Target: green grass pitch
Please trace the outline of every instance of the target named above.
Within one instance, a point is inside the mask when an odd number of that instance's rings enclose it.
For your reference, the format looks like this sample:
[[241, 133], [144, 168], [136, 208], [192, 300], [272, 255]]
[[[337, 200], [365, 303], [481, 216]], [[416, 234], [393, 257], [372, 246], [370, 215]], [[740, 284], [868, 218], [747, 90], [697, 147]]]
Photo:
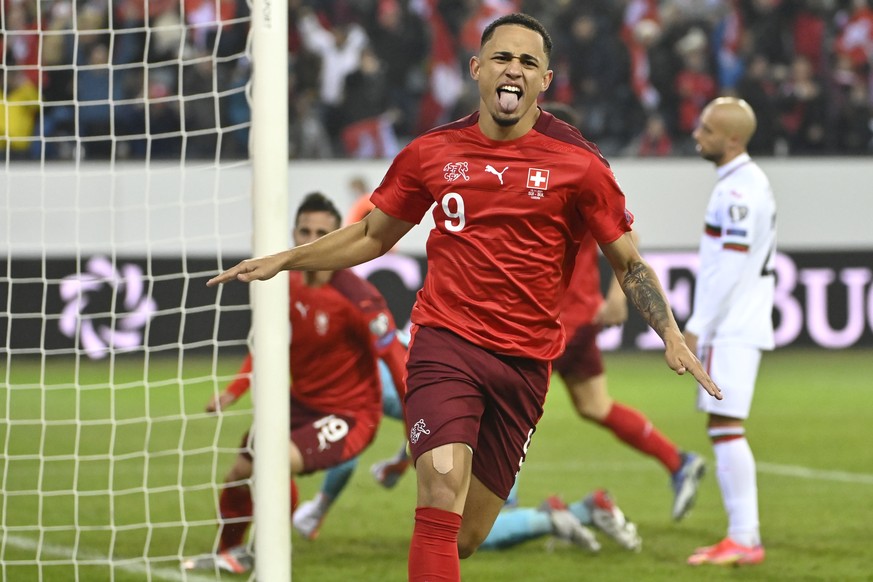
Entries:
[[[618, 400], [643, 410], [658, 428], [683, 447], [701, 452], [710, 463], [694, 511], [680, 524], [670, 521], [671, 494], [666, 473], [656, 462], [622, 445], [609, 433], [575, 417], [563, 386], [555, 382], [521, 476], [520, 502], [532, 506], [555, 492], [570, 501], [597, 487], [607, 487], [627, 515], [637, 523], [644, 542], [641, 554], [626, 553], [601, 535], [603, 550], [596, 556], [540, 538], [501, 552], [480, 552], [461, 564], [464, 581], [520, 580], [547, 581], [708, 580], [873, 581], [873, 563], [869, 551], [873, 530], [873, 358], [872, 351], [783, 350], [765, 354], [747, 433], [757, 460], [762, 534], [768, 554], [765, 564], [742, 569], [686, 566], [683, 561], [695, 547], [718, 541], [725, 533], [725, 521], [704, 429], [704, 416], [694, 409], [693, 382], [674, 376], [657, 353], [607, 353], [610, 392]], [[205, 552], [214, 540], [214, 492], [209, 485], [213, 475], [221, 477], [248, 422], [247, 398], [221, 419], [200, 413], [212, 389], [223, 386], [239, 362], [229, 357], [225, 369], [212, 371], [208, 361], [189, 358], [181, 370], [176, 362], [151, 362], [145, 375], [142, 360], [121, 361], [111, 370], [102, 362], [71, 369], [72, 362], [54, 361], [40, 379], [38, 362], [13, 360], [0, 387], [0, 437], [4, 444], [0, 578], [11, 580], [183, 580], [175, 556]], [[405, 580], [407, 550], [415, 501], [414, 475], [409, 474], [390, 492], [378, 487], [367, 472], [370, 463], [394, 453], [402, 438], [400, 424], [388, 418], [313, 543], [293, 535], [293, 578], [298, 581], [337, 580], [388, 582]], [[48, 551], [41, 569], [21, 563], [34, 557], [36, 535], [25, 528], [40, 522]], [[299, 479], [302, 500], [318, 490], [320, 474]], [[64, 552], [79, 551], [78, 577]], [[78, 537], [62, 530], [74, 519], [82, 526]], [[172, 557], [143, 566], [143, 554]], [[148, 521], [172, 524], [149, 531], [139, 525]], [[110, 515], [116, 526], [114, 533], [99, 527]], [[40, 464], [39, 451], [49, 452], [53, 461]], [[115, 417], [115, 430], [98, 419]], [[75, 425], [62, 421], [77, 415], [82, 421]], [[31, 493], [40, 486], [44, 490], [41, 500]], [[246, 577], [226, 575], [224, 580], [242, 580]], [[75, 390], [74, 381], [89, 390]]]

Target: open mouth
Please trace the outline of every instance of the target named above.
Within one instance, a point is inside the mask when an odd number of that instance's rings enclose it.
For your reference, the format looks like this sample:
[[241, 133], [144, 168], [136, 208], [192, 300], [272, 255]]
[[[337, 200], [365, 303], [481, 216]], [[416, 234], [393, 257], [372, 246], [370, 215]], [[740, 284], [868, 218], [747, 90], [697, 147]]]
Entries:
[[517, 110], [521, 98], [523, 94], [522, 90], [518, 87], [510, 85], [501, 85], [497, 90], [498, 101], [500, 108], [503, 113], [511, 113]]

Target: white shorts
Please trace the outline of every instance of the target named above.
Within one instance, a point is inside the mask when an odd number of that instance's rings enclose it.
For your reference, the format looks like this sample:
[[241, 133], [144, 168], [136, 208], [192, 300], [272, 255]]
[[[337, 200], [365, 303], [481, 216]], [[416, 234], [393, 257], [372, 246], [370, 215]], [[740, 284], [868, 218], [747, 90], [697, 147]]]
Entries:
[[704, 346], [701, 360], [705, 369], [722, 391], [724, 398], [720, 400], [715, 399], [698, 386], [697, 408], [704, 412], [733, 418], [746, 419], [749, 415], [762, 351], [756, 347], [736, 345], [717, 345], [715, 346]]

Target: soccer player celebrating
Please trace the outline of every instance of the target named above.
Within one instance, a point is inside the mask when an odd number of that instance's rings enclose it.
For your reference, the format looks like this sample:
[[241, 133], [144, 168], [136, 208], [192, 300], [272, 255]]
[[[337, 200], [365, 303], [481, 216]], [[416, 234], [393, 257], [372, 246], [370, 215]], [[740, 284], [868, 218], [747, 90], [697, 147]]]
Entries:
[[[289, 278], [291, 336], [290, 361], [292, 382], [291, 389], [290, 459], [292, 475], [303, 475], [339, 465], [357, 456], [372, 442], [382, 415], [381, 390], [377, 360], [384, 361], [401, 396], [405, 392], [404, 373], [405, 347], [397, 338], [393, 318], [384, 299], [374, 286], [347, 270], [311, 270], [292, 273]], [[248, 481], [254, 471], [247, 433], [243, 440], [243, 448], [226, 476], [220, 499], [222, 525], [218, 555], [185, 562], [186, 569], [220, 569], [239, 573], [251, 569], [252, 560], [243, 543], [252, 515], [252, 499]], [[334, 204], [319, 192], [307, 195], [298, 208], [293, 235], [295, 246], [310, 243], [339, 228], [342, 219]], [[236, 380], [207, 404], [207, 411], [222, 409], [237, 400], [248, 388], [252, 360], [248, 355]], [[256, 458], [257, 439], [253, 443]], [[295, 504], [292, 487], [292, 509]]]
[[[619, 439], [644, 454], [654, 457], [668, 471], [673, 492], [672, 517], [678, 521], [688, 513], [695, 501], [699, 483], [705, 472], [705, 462], [698, 454], [684, 451], [658, 430], [642, 412], [615, 400], [609, 395], [602, 354], [597, 344], [597, 334], [605, 327], [623, 324], [627, 317], [627, 300], [617, 280], [613, 278], [605, 299], [601, 293], [597, 247], [593, 238], [587, 236], [580, 246], [572, 278], [562, 305], [561, 316], [568, 338], [566, 351], [553, 362], [554, 373], [561, 377], [569, 392], [577, 412], [583, 418], [592, 421], [609, 430]], [[394, 457], [375, 463], [370, 471], [378, 483], [387, 488], [393, 487], [408, 467], [405, 445]]]
[[[597, 335], [603, 328], [623, 324], [628, 316], [627, 300], [617, 279], [612, 278], [605, 299], [601, 291], [599, 261], [596, 240], [587, 235], [580, 243], [571, 281], [563, 300], [560, 317], [568, 337], [566, 351], [553, 362], [554, 373], [561, 377], [581, 418], [590, 420], [611, 431], [616, 437], [642, 453], [654, 457], [668, 471], [673, 492], [672, 517], [678, 521], [686, 515], [694, 504], [700, 480], [705, 472], [705, 462], [697, 453], [681, 450], [651, 423], [642, 412], [615, 400], [609, 395], [602, 354], [597, 344]], [[409, 465], [405, 444], [393, 457], [375, 463], [370, 470], [377, 483], [387, 488], [394, 487]], [[578, 127], [578, 118], [571, 108], [561, 103], [543, 103], [542, 108], [568, 124]], [[639, 245], [636, 233], [631, 231], [635, 243]]]
[[471, 556], [488, 534], [509, 493], [543, 411], [552, 360], [564, 351], [564, 335], [558, 318], [561, 298], [572, 268], [574, 243], [591, 232], [618, 277], [627, 296], [665, 343], [667, 364], [679, 374], [689, 372], [717, 399], [722, 395], [686, 344], [655, 273], [640, 256], [631, 238], [624, 196], [600, 151], [574, 128], [538, 108], [537, 97], [550, 86], [553, 74], [548, 68], [552, 42], [541, 22], [518, 12], [495, 20], [483, 31], [479, 53], [470, 60], [470, 73], [480, 89], [479, 111], [417, 137], [397, 156], [371, 198], [376, 208], [364, 219], [310, 243], [268, 256], [246, 260], [211, 279], [207, 284], [268, 279], [281, 270], [334, 270], [365, 262], [385, 253], [433, 207], [434, 227], [427, 242], [428, 272], [410, 316], [413, 326], [407, 364], [406, 418], [418, 484], [415, 520], [408, 560], [408, 578], [412, 581], [459, 581], [461, 557]]
[[766, 175], [750, 158], [746, 148], [756, 128], [756, 116], [745, 100], [725, 97], [715, 100], [705, 107], [693, 135], [700, 156], [716, 165], [718, 180], [706, 210], [704, 231], [699, 248], [700, 266], [695, 290], [693, 312], [686, 325], [685, 336], [689, 348], [698, 350], [712, 376], [724, 387], [724, 399], [713, 403], [700, 392], [698, 408], [708, 414], [707, 432], [713, 444], [717, 477], [728, 519], [727, 537], [715, 545], [698, 548], [688, 560], [688, 564], [757, 564], [764, 560], [765, 552], [760, 540], [755, 460], [745, 436], [743, 422], [749, 414], [762, 351], [774, 348], [772, 313], [775, 292], [776, 212], [774, 196]]

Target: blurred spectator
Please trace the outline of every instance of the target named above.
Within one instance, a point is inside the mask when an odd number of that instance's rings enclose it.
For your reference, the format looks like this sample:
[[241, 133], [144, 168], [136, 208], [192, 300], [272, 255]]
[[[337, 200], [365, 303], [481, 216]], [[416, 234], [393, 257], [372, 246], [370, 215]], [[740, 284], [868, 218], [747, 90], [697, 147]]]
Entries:
[[860, 79], [855, 76], [850, 84], [840, 87], [838, 96], [835, 104], [835, 117], [832, 130], [829, 134], [832, 138], [832, 149], [841, 153], [853, 155], [873, 154], [873, 107], [870, 96], [870, 88]]
[[367, 200], [372, 193], [372, 189], [368, 185], [366, 180], [363, 176], [359, 175], [350, 179], [348, 185], [350, 199], [354, 204], [361, 198], [366, 196]]
[[342, 108], [344, 117], [341, 135], [345, 153], [351, 157], [368, 158], [394, 157], [399, 152], [398, 141], [394, 128], [395, 123], [400, 119], [401, 113], [399, 109], [393, 108], [385, 109], [388, 105], [388, 91], [386, 74], [383, 65], [370, 48], [366, 47], [361, 54], [360, 68], [346, 79], [346, 93]]
[[321, 159], [333, 157], [333, 145], [329, 136], [316, 112], [318, 97], [314, 91], [305, 91], [290, 102], [292, 109], [290, 117], [289, 138], [289, 153], [291, 158], [298, 158]]
[[[628, 44], [639, 41], [635, 37], [640, 34], [638, 25], [644, 21], [649, 21], [655, 24], [660, 28], [660, 12], [658, 0], [628, 0], [623, 11], [623, 17], [621, 33], [622, 39]], [[644, 27], [650, 27], [650, 25], [644, 25]]]
[[757, 121], [757, 128], [748, 145], [748, 150], [751, 155], [774, 155], [777, 137], [777, 124], [778, 116], [777, 101], [779, 88], [771, 73], [770, 64], [764, 55], [753, 55], [737, 88], [737, 94], [748, 102], [756, 113]]
[[[251, 115], [246, 92], [247, 83], [250, 76], [250, 61], [242, 58], [235, 67], [231, 67], [227, 90], [221, 99], [222, 105], [221, 109], [223, 113], [222, 124], [227, 139], [222, 142], [223, 148], [221, 154], [244, 158], [248, 156]], [[292, 133], [293, 122], [289, 129], [289, 134]]]
[[482, 32], [492, 21], [504, 15], [519, 11], [521, 3], [517, 0], [476, 0], [469, 2], [472, 6], [459, 34], [459, 43], [463, 52], [463, 56], [471, 56], [478, 53]]
[[385, 112], [388, 107], [388, 89], [386, 72], [383, 63], [368, 46], [361, 50], [359, 68], [347, 76], [341, 106], [342, 117], [341, 126], [368, 118], [373, 118]]
[[14, 64], [22, 68], [33, 84], [39, 86], [39, 71], [38, 67], [40, 36], [36, 26], [35, 3], [27, 2], [4, 2], [3, 35], [2, 43], [5, 55], [4, 63]]
[[225, 89], [218, 85], [217, 70], [219, 65], [204, 48], [191, 48], [191, 54], [182, 70], [182, 108], [185, 132], [188, 137], [186, 155], [198, 158], [208, 158], [215, 155], [218, 138], [217, 129], [221, 126], [219, 104], [215, 89]]
[[822, 74], [827, 64], [826, 61], [825, 48], [827, 40], [826, 35], [826, 24], [822, 12], [821, 0], [804, 0], [798, 8], [794, 18], [792, 29], [792, 42], [795, 55], [805, 57], [810, 63], [815, 74]]
[[848, 57], [856, 71], [863, 75], [869, 74], [873, 65], [873, 7], [870, 0], [852, 0], [852, 11], [848, 20], [839, 35], [836, 42], [836, 51], [838, 55], [844, 55]]
[[351, 157], [367, 159], [380, 158], [392, 158], [398, 154], [401, 149], [393, 128], [397, 115], [393, 112], [388, 112], [378, 116], [360, 120], [345, 127], [343, 131], [342, 139], [346, 154]]
[[48, 102], [59, 101], [66, 101], [72, 99], [73, 87], [73, 79], [74, 47], [75, 41], [72, 4], [67, 0], [59, 0], [53, 4], [50, 10], [45, 16], [46, 29], [43, 36], [41, 62], [43, 73], [42, 77], [43, 83], [41, 92], [43, 100]]
[[180, 57], [186, 30], [180, 12], [181, 8], [176, 0], [165, 10], [149, 18], [149, 25], [151, 29], [147, 39], [148, 53], [147, 58], [148, 62], [153, 64], [162, 63], [169, 67]]
[[[661, 154], [669, 141], [672, 155], [686, 155], [693, 111], [715, 94], [737, 94], [748, 100], [759, 114], [759, 128], [748, 148], [759, 155], [868, 153], [873, 81], [873, 0], [441, 0], [289, 0], [289, 144], [292, 157], [372, 156], [393, 151], [418, 133], [469, 112], [479, 99], [468, 73], [469, 56], [477, 50], [483, 27], [498, 15], [521, 9], [550, 24], [556, 48], [552, 65], [557, 78], [546, 98], [567, 103], [578, 117], [580, 129], [607, 153], [639, 151], [638, 155]], [[40, 105], [30, 156], [72, 159], [81, 144], [87, 156], [127, 158], [156, 155], [158, 146], [167, 145], [166, 156], [185, 146], [186, 157], [247, 156], [250, 112], [244, 89], [250, 78], [247, 47], [250, 9], [247, 0], [51, 0], [40, 3], [6, 0], [0, 40], [9, 87], [18, 82], [11, 73], [22, 72], [38, 90]], [[147, 135], [160, 129], [168, 135]]]
[[640, 157], [663, 157], [671, 155], [673, 151], [673, 144], [663, 118], [657, 114], [650, 114], [647, 119], [642, 133], [634, 139], [623, 153], [626, 155]]
[[380, 60], [384, 69], [387, 108], [399, 110], [398, 132], [411, 136], [418, 113], [418, 103], [424, 90], [425, 80], [423, 67], [429, 46], [425, 25], [419, 14], [409, 9], [409, 1], [393, 0], [378, 0], [374, 17], [368, 31], [376, 58]]
[[120, 85], [111, 80], [111, 71], [109, 67], [109, 51], [106, 45], [99, 43], [90, 44], [90, 52], [87, 56], [84, 65], [78, 69], [76, 85], [77, 89], [76, 98], [78, 102], [78, 127], [82, 138], [86, 156], [90, 158], [109, 158], [112, 153], [112, 111], [110, 105], [110, 100], [116, 100], [122, 98]]
[[744, 73], [745, 65], [743, 50], [743, 41], [745, 33], [745, 24], [739, 5], [739, 0], [725, 0], [721, 7], [721, 12], [717, 17], [712, 36], [712, 41], [717, 62], [717, 81], [721, 92], [732, 92], [740, 81]]
[[[571, 5], [563, 12], [556, 29], [560, 43], [554, 53], [570, 56], [567, 58], [571, 97], [570, 102], [578, 113], [578, 127], [586, 137], [595, 141], [607, 155], [626, 140], [632, 133], [634, 113], [638, 108], [630, 87], [630, 70], [628, 51], [613, 29], [607, 13], [594, 12], [591, 8], [580, 9], [577, 5]], [[555, 101], [568, 102], [560, 95], [551, 96]]]
[[806, 58], [798, 56], [793, 61], [788, 78], [780, 86], [778, 102], [780, 111], [780, 121], [789, 146], [789, 153], [807, 155], [823, 151], [825, 144], [825, 118], [824, 97], [820, 81], [815, 77], [812, 66]]
[[460, 66], [461, 61], [456, 51], [456, 40], [439, 8], [439, 0], [423, 0], [418, 4], [422, 17], [428, 22], [431, 41], [429, 54], [427, 58], [426, 71], [427, 76], [426, 87], [419, 109], [419, 115], [415, 128], [416, 135], [448, 121], [454, 117], [454, 109], [462, 96], [465, 81], [469, 76], [466, 70]]
[[342, 107], [345, 96], [345, 85], [347, 77], [360, 67], [361, 55], [368, 41], [366, 33], [360, 25], [352, 21], [345, 11], [334, 15], [328, 26], [323, 25], [315, 13], [306, 8], [299, 21], [299, 29], [304, 48], [321, 58], [319, 95], [320, 118], [332, 141], [338, 144], [344, 116]]
[[[26, 157], [31, 144], [29, 140], [33, 137], [36, 124], [36, 118], [39, 112], [37, 87], [26, 73], [22, 71], [10, 71], [6, 75], [0, 74], [0, 151], [5, 157], [7, 146], [11, 158], [21, 158]], [[8, 77], [8, 85], [3, 84]]]
[[[171, 84], [163, 81], [158, 78], [152, 78], [148, 85], [146, 102], [148, 109], [146, 132], [150, 137], [149, 144], [150, 148], [149, 155], [152, 159], [162, 159], [179, 160], [182, 150], [182, 129], [180, 115], [178, 95], [173, 92]], [[214, 156], [214, 148], [208, 153]]]
[[792, 61], [791, 36], [791, 30], [789, 16], [794, 0], [751, 0], [748, 4], [748, 14], [747, 23], [753, 52], [762, 55], [773, 65], [787, 65]]
[[656, 20], [644, 19], [635, 23], [628, 41], [628, 50], [630, 55], [631, 69], [631, 82], [633, 90], [640, 104], [646, 112], [656, 111], [661, 104], [661, 95], [652, 80], [652, 69], [649, 51], [653, 49], [661, 38], [661, 26]]
[[[717, 96], [717, 83], [710, 71], [708, 59], [708, 41], [706, 35], [701, 29], [694, 27], [676, 44], [676, 50], [682, 60], [682, 66], [675, 78], [675, 92], [678, 98], [678, 116], [676, 125], [678, 132], [684, 136], [690, 136], [694, 129], [705, 105]], [[687, 139], [689, 143], [694, 140]]]

